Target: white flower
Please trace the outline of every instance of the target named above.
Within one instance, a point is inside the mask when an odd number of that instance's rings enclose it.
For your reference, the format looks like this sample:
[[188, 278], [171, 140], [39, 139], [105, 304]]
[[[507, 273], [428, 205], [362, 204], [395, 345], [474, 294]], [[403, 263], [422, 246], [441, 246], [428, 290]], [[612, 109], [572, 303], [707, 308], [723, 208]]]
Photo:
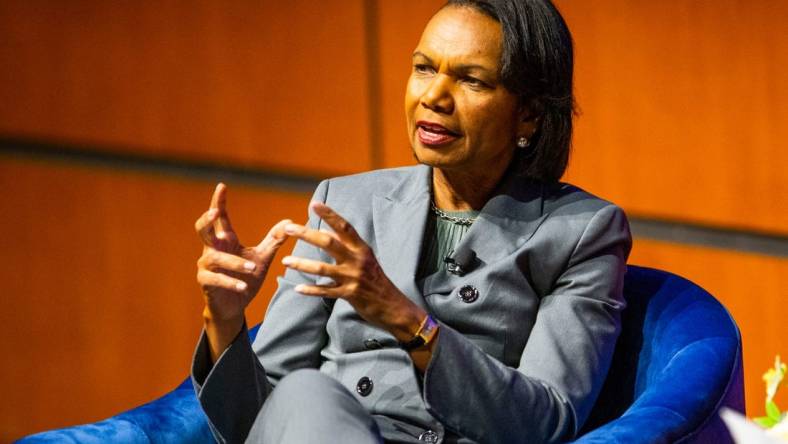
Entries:
[[770, 368], [763, 376], [763, 379], [766, 384], [767, 396], [767, 402], [772, 401], [775, 394], [788, 369], [785, 363], [781, 363], [779, 355], [776, 355], [774, 368]]
[[766, 435], [772, 437], [777, 438], [784, 441], [788, 441], [788, 416], [785, 416], [780, 422], [773, 427], [765, 431]]

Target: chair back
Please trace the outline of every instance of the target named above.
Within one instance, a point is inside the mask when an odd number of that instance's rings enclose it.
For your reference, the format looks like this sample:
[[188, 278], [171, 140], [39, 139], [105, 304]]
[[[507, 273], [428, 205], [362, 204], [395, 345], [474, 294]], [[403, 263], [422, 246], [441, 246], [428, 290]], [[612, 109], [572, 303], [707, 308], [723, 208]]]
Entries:
[[694, 283], [668, 272], [630, 265], [625, 277], [624, 291], [627, 307], [622, 314], [622, 330], [607, 379], [583, 431], [589, 433], [577, 442], [592, 442], [597, 435], [604, 442], [612, 442], [610, 433], [615, 429], [622, 442], [732, 442], [717, 413], [722, 405], [744, 412], [744, 397], [740, 333], [730, 314], [715, 298]]

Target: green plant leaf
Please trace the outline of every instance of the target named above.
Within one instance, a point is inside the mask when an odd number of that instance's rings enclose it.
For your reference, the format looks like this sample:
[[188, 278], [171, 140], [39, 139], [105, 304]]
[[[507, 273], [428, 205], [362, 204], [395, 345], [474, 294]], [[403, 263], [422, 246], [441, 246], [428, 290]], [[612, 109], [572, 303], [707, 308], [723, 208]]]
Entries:
[[778, 423], [777, 421], [769, 417], [759, 417], [753, 419], [755, 423], [756, 423], [762, 427], [766, 428], [770, 428], [774, 426]]
[[774, 401], [770, 401], [766, 403], [766, 412], [768, 417], [778, 423], [781, 419], [781, 415], [780, 411], [778, 407]]

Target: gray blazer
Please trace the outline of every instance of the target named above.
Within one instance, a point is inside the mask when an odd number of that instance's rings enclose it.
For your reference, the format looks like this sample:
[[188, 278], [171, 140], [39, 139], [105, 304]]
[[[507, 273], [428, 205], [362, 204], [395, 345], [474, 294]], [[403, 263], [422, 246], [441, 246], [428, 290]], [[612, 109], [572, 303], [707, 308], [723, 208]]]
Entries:
[[[363, 321], [348, 303], [298, 295], [292, 288], [297, 284], [315, 282], [315, 277], [291, 270], [277, 280], [279, 285], [254, 343], [250, 345], [245, 329], [211, 368], [204, 334], [198, 345], [192, 369], [194, 386], [218, 441], [240, 442], [244, 439], [267, 396], [281, 377], [298, 368], [317, 368], [337, 379], [355, 395], [357, 382], [365, 375], [375, 383], [371, 395], [357, 398], [375, 417], [385, 417], [417, 430], [431, 429], [447, 441], [491, 443], [520, 442], [552, 442], [570, 439], [584, 423], [605, 378], [620, 329], [620, 313], [624, 306], [622, 285], [631, 239], [626, 217], [620, 208], [567, 184], [545, 185], [511, 173], [507, 174], [459, 245], [476, 252], [476, 266], [461, 277], [441, 270], [419, 283], [415, 279], [431, 197], [431, 167], [419, 166], [376, 171], [328, 180], [319, 185], [312, 199], [324, 202], [345, 217], [374, 251], [386, 275], [410, 299], [432, 314], [441, 323], [439, 339], [425, 374], [421, 377], [392, 335]], [[300, 241], [293, 251], [296, 256], [331, 261], [323, 251]], [[460, 289], [471, 286], [478, 291], [478, 298], [460, 297]], [[322, 221], [310, 213], [308, 225], [320, 229]]]

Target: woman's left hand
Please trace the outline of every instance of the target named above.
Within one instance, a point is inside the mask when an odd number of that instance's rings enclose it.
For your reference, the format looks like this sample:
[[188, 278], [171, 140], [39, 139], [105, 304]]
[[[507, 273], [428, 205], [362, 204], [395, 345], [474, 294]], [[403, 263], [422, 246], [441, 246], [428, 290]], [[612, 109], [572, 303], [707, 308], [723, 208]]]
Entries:
[[332, 228], [334, 232], [320, 231], [296, 224], [289, 224], [284, 228], [285, 233], [322, 249], [335, 259], [335, 264], [291, 256], [283, 258], [282, 263], [289, 268], [306, 273], [330, 278], [334, 281], [334, 285], [297, 285], [294, 290], [304, 295], [331, 298], [341, 298], [350, 303], [362, 318], [389, 331], [400, 341], [408, 341], [413, 337], [427, 313], [403, 294], [386, 276], [370, 248], [347, 221], [325, 204], [313, 201], [310, 208]]

